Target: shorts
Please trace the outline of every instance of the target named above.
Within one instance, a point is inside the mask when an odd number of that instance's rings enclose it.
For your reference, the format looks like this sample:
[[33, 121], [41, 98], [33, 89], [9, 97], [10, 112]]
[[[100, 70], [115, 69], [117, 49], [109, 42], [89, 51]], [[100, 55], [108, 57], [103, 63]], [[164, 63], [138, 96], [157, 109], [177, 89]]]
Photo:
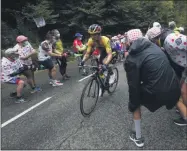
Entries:
[[54, 64], [51, 58], [43, 61], [39, 61], [39, 63], [45, 67], [45, 68], [50, 70], [54, 68]]
[[19, 84], [19, 83], [21, 79], [18, 77], [12, 77], [12, 79], [6, 83], [15, 84]]
[[186, 84], [187, 82], [187, 69], [186, 67], [182, 74], [181, 82], [183, 82], [183, 80]]

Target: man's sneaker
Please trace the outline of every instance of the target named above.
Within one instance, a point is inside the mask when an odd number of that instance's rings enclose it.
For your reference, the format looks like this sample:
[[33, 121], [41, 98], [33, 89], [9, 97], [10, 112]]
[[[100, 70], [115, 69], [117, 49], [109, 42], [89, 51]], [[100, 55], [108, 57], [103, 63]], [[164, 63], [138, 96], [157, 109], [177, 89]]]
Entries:
[[27, 102], [21, 97], [17, 98], [15, 101], [15, 103], [19, 103], [17, 104], [22, 103]]
[[17, 97], [17, 92], [14, 92], [10, 93], [10, 98], [14, 98]]
[[39, 87], [35, 87], [31, 92], [33, 95], [33, 93], [42, 91], [43, 90]]
[[52, 85], [53, 86], [62, 86], [63, 84], [63, 83], [55, 81], [54, 81]]
[[111, 76], [110, 74], [109, 84], [113, 84], [115, 80], [115, 74], [114, 72]]
[[137, 139], [136, 137], [136, 133], [135, 132], [131, 132], [131, 135], [130, 133], [129, 138], [137, 145], [135, 146], [142, 147], [144, 146], [144, 139], [142, 138]]
[[181, 116], [181, 118], [174, 120], [174, 123], [179, 126], [187, 126], [187, 120], [184, 120]]
[[[51, 81], [48, 83], [51, 85], [54, 83]], [[56, 82], [60, 82], [60, 80], [55, 80]]]

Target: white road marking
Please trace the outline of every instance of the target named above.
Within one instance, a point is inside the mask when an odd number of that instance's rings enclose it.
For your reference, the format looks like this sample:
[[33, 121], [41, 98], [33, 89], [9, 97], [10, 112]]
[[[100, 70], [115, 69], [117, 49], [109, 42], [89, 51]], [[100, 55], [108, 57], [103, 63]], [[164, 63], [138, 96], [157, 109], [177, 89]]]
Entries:
[[49, 97], [40, 102], [34, 105], [21, 113], [7, 121], [2, 124], [1, 127], [2, 128], [11, 123], [22, 116], [29, 112], [40, 105], [44, 103], [53, 97]]
[[92, 73], [94, 74], [91, 74], [79, 80], [78, 82], [80, 82], [90, 77], [96, 73]]

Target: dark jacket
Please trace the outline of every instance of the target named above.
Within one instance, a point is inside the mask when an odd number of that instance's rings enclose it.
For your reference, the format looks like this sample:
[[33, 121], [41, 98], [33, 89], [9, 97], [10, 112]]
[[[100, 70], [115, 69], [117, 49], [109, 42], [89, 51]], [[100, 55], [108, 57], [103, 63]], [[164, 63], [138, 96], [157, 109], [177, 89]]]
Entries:
[[164, 30], [163, 28], [160, 36], [161, 48], [162, 46], [163, 48], [164, 42], [166, 38], [169, 34], [174, 33], [174, 31], [168, 28], [164, 28]]
[[180, 89], [179, 82], [176, 75], [169, 62], [167, 57], [161, 49], [155, 44], [144, 38], [139, 38], [138, 40], [134, 41], [129, 50], [129, 55], [128, 55], [124, 65], [126, 71], [129, 88], [129, 110], [132, 112], [136, 110], [140, 105], [144, 105], [146, 107], [152, 112], [153, 112], [160, 108], [161, 106], [166, 105], [167, 109], [173, 108], [177, 102], [180, 96]]

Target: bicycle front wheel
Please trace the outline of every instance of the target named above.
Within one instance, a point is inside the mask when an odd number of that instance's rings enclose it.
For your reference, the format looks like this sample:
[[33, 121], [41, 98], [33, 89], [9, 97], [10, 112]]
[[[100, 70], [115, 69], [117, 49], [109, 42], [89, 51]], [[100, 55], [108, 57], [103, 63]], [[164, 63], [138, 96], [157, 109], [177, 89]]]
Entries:
[[80, 106], [81, 114], [85, 117], [90, 115], [94, 110], [98, 100], [99, 94], [99, 83], [97, 79], [95, 78], [91, 78], [87, 83], [83, 89], [80, 101]]
[[109, 82], [109, 86], [108, 93], [110, 94], [114, 93], [117, 87], [119, 78], [119, 73], [117, 68], [115, 67], [112, 69], [111, 70], [109, 74], [110, 74]]

